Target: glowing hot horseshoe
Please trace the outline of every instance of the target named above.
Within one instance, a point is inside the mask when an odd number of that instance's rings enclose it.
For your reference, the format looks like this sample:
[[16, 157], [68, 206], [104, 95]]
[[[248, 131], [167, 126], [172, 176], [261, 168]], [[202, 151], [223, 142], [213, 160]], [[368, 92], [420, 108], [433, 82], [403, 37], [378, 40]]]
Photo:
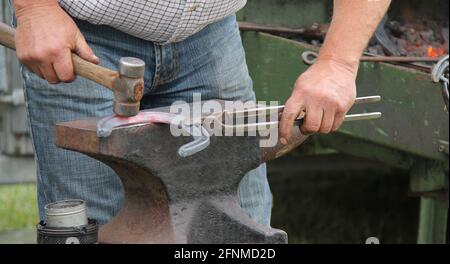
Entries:
[[127, 127], [127, 128], [131, 127], [157, 123], [178, 126], [193, 137], [193, 141], [180, 147], [177, 154], [182, 157], [189, 157], [208, 147], [210, 143], [209, 133], [200, 125], [194, 125], [190, 126], [182, 122], [181, 125], [177, 122], [184, 120], [180, 119], [180, 115], [164, 112], [141, 112], [137, 115], [132, 117], [123, 117], [115, 115], [109, 116], [102, 119], [97, 123], [97, 136], [101, 138], [109, 137], [112, 134], [113, 130]]

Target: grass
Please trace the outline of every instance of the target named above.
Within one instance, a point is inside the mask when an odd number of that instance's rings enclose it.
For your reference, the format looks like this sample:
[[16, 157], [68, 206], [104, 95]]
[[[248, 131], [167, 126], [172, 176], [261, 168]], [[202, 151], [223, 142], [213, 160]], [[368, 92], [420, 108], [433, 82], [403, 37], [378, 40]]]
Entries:
[[38, 214], [36, 196], [36, 186], [33, 184], [21, 184], [19, 185], [0, 185], [0, 231], [34, 228], [38, 221]]

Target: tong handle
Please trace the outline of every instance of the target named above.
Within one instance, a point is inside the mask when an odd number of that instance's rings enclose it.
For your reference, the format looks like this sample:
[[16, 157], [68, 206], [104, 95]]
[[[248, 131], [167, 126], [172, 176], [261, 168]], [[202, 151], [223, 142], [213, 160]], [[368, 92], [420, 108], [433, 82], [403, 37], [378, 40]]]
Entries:
[[[382, 117], [382, 113], [380, 112], [372, 112], [370, 113], [356, 114], [346, 115], [344, 121], [344, 122], [348, 122], [366, 120], [377, 119]], [[304, 122], [304, 118], [299, 118], [294, 121], [294, 125], [298, 126], [302, 126]]]
[[[344, 122], [358, 121], [365, 120], [377, 119], [383, 116], [381, 112], [372, 112], [370, 113], [350, 114], [345, 116]], [[381, 96], [376, 95], [378, 96], [373, 96], [359, 97], [355, 99], [355, 105], [365, 104], [372, 103], [380, 102], [381, 100]], [[298, 126], [302, 126], [304, 122], [304, 118], [303, 117], [295, 120], [294, 125]]]
[[380, 102], [382, 98], [378, 95], [374, 96], [372, 96], [360, 97], [356, 98], [354, 104], [356, 105], [360, 104], [364, 104]]

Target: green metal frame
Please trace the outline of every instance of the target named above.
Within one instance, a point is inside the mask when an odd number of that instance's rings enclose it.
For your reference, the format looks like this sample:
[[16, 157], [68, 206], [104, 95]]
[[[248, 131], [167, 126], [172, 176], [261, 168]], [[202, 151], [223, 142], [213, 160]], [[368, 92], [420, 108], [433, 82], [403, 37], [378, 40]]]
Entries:
[[447, 232], [448, 222], [448, 195], [436, 195], [432, 197], [421, 197], [421, 204], [420, 219], [418, 237], [418, 244], [443, 244], [448, 243], [448, 236]]
[[[444, 109], [440, 85], [432, 83], [429, 74], [403, 67], [380, 63], [361, 63], [357, 82], [358, 96], [379, 95], [383, 96], [383, 103], [356, 107], [352, 111], [358, 112], [381, 111], [384, 115], [382, 119], [362, 122], [347, 123], [336, 134], [324, 136], [320, 135], [312, 137], [306, 149], [308, 153], [327, 153], [336, 151], [383, 162], [392, 166], [411, 170], [411, 194], [422, 195], [418, 243], [445, 243], [447, 231], [448, 197], [448, 155], [440, 150], [440, 142], [449, 140], [448, 114]], [[308, 68], [301, 60], [302, 52], [316, 48], [298, 42], [266, 34], [245, 31], [242, 36], [247, 55], [247, 60], [258, 100], [285, 102], [291, 93], [293, 84], [300, 74]], [[246, 8], [238, 14], [239, 20], [272, 25], [294, 27], [309, 26], [314, 22], [324, 23], [329, 20], [328, 7], [329, 1], [302, 1], [300, 5], [296, 0], [249, 0]]]

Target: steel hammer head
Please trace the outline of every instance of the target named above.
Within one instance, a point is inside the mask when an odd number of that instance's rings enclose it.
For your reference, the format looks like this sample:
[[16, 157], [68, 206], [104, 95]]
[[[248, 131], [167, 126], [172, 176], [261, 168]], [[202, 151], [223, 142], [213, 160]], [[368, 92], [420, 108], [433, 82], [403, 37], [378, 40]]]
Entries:
[[120, 59], [119, 64], [119, 77], [115, 80], [113, 85], [114, 97], [114, 104], [113, 111], [118, 115], [128, 117], [138, 115], [140, 108], [140, 102], [144, 93], [144, 84], [145, 62], [139, 59], [131, 57], [125, 57]]

